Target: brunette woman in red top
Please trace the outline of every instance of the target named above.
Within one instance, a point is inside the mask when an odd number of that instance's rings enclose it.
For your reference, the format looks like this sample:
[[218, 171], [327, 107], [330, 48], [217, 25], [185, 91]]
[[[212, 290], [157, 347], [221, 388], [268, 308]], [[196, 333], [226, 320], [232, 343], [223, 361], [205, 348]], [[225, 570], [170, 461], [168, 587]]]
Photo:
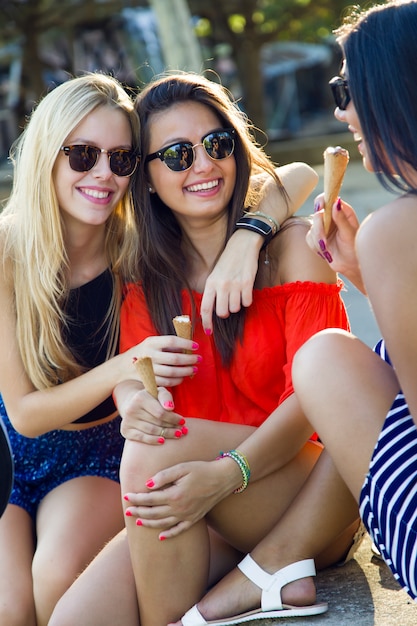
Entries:
[[[249, 174], [255, 169], [273, 173], [271, 164], [251, 138], [246, 120], [219, 85], [194, 75], [170, 75], [151, 84], [139, 95], [136, 106], [141, 117], [143, 165], [138, 186], [137, 208], [142, 242], [140, 261], [141, 284], [129, 287], [122, 310], [121, 349], [125, 349], [154, 333], [173, 332], [172, 317], [188, 313], [193, 321], [193, 341], [201, 358], [194, 375], [173, 390], [161, 390], [158, 401], [142, 390], [136, 381], [123, 383], [116, 393], [121, 414], [149, 420], [149, 443], [163, 436], [164, 445], [155, 446], [127, 439], [121, 469], [128, 537], [137, 590], [141, 626], [160, 625], [177, 619], [202, 596], [207, 586], [230, 570], [279, 520], [304, 483], [321, 453], [321, 445], [309, 439], [313, 433], [291, 389], [291, 364], [294, 353], [313, 334], [324, 327], [349, 327], [337, 277], [320, 257], [309, 249], [304, 239], [309, 226], [300, 220], [290, 221], [261, 254], [252, 306], [225, 319], [214, 319], [214, 334], [206, 334], [197, 315], [206, 279], [247, 203]], [[187, 417], [188, 435], [178, 438], [164, 438], [169, 432], [169, 403], [173, 403], [176, 416]], [[292, 609], [290, 615], [319, 613], [327, 608], [314, 603]], [[219, 158], [209, 149], [214, 135], [222, 141], [225, 156]], [[299, 579], [313, 575], [308, 559], [293, 576]], [[188, 147], [190, 167], [184, 171], [179, 164], [181, 148]], [[213, 531], [224, 551], [209, 548]], [[276, 607], [271, 605], [263, 617], [272, 617], [279, 608], [279, 594]], [[352, 537], [339, 546], [339, 558], [345, 552]]]

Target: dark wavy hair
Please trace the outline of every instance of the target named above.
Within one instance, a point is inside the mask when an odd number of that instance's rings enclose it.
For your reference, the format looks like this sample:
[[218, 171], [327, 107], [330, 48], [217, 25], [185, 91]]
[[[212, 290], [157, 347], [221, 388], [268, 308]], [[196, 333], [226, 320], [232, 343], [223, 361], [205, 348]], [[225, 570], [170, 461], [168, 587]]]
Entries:
[[[203, 76], [187, 72], [164, 75], [155, 79], [145, 87], [137, 97], [135, 105], [141, 121], [141, 145], [143, 158], [140, 165], [136, 182], [135, 202], [141, 242], [139, 256], [139, 270], [143, 288], [149, 310], [157, 331], [161, 334], [173, 334], [172, 317], [181, 314], [181, 290], [186, 289], [191, 294], [191, 288], [188, 281], [188, 262], [182, 247], [183, 233], [172, 211], [161, 200], [156, 193], [150, 193], [147, 173], [146, 156], [149, 152], [149, 130], [152, 116], [180, 102], [198, 102], [208, 107], [214, 112], [223, 128], [233, 128], [235, 132], [236, 183], [229, 207], [228, 222], [224, 245], [235, 229], [235, 223], [242, 214], [245, 206], [251, 205], [255, 191], [249, 189], [250, 174], [265, 171], [274, 178], [285, 196], [282, 185], [276, 175], [273, 165], [264, 152], [256, 143], [251, 133], [251, 125], [225, 88]], [[245, 312], [243, 308], [239, 313], [232, 314], [226, 320], [213, 316], [214, 339], [224, 362], [229, 363], [232, 357], [235, 343], [242, 335]], [[196, 314], [194, 306], [193, 320]]]
[[417, 48], [417, 0], [392, 0], [362, 12], [353, 11], [335, 33], [343, 51], [347, 66], [349, 88], [360, 122], [363, 135], [368, 147], [372, 165], [384, 187], [391, 190], [417, 193], [415, 174], [417, 167], [417, 91], [416, 70]]

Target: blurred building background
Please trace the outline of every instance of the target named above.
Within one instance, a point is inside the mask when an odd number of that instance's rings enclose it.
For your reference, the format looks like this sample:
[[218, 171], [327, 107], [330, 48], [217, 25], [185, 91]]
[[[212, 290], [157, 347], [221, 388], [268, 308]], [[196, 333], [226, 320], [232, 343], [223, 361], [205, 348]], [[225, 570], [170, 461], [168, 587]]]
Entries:
[[98, 70], [114, 74], [133, 92], [165, 69], [209, 71], [209, 76], [228, 87], [252, 122], [266, 132], [266, 137], [260, 134], [259, 142], [280, 142], [338, 132], [344, 129], [335, 120], [327, 81], [339, 71], [341, 56], [331, 31], [340, 24], [345, 9], [352, 2], [345, 0], [191, 0], [1, 0], [0, 8], [0, 163], [6, 160], [10, 145], [23, 128], [27, 116], [41, 96], [71, 76]]

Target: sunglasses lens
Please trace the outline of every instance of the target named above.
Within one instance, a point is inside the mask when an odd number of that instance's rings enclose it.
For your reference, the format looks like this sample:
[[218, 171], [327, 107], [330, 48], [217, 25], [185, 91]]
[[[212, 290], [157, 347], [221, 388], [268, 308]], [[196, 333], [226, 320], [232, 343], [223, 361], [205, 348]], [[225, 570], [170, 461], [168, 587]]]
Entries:
[[189, 169], [193, 162], [193, 154], [192, 145], [188, 143], [179, 143], [170, 146], [163, 151], [163, 162], [173, 171], [183, 171]]
[[75, 145], [69, 147], [69, 163], [72, 170], [79, 172], [83, 172], [91, 170], [94, 166], [97, 160], [99, 152], [97, 148], [91, 146], [85, 145]]
[[208, 155], [213, 159], [222, 159], [226, 158], [232, 154], [234, 149], [234, 140], [231, 132], [226, 130], [224, 131], [217, 131], [208, 135], [202, 139], [203, 145]]
[[[69, 157], [69, 163], [72, 170], [79, 172], [85, 172], [91, 170], [96, 164], [101, 151], [97, 147], [86, 145], [73, 145], [65, 148], [65, 152]], [[113, 174], [123, 177], [129, 176], [135, 171], [137, 164], [137, 157], [135, 151], [121, 149], [119, 150], [110, 151], [106, 154], [110, 157], [110, 168]]]
[[136, 155], [133, 151], [125, 150], [116, 150], [111, 152], [110, 159], [110, 168], [113, 173], [118, 176], [122, 177], [129, 176], [135, 171], [137, 163], [137, 159]]
[[348, 85], [346, 80], [339, 77], [336, 77], [330, 81], [330, 87], [331, 87], [335, 103], [338, 108], [344, 111], [348, 105], [350, 101], [350, 97]]

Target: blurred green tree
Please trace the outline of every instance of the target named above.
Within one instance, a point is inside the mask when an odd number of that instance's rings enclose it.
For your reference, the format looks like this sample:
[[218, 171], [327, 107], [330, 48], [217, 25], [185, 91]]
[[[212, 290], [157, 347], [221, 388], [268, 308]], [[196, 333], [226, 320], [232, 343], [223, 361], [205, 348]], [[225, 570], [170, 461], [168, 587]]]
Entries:
[[[350, 0], [188, 0], [190, 13], [195, 17], [193, 24], [202, 41], [209, 43], [211, 51], [221, 44], [227, 44], [236, 67], [245, 108], [249, 116], [257, 126], [265, 127], [262, 92], [261, 51], [266, 42], [284, 41], [323, 42], [340, 22], [344, 9], [351, 4]], [[17, 108], [18, 115], [21, 121], [27, 112], [28, 104], [37, 101], [45, 89], [44, 75], [50, 63], [43, 53], [46, 45], [58, 32], [60, 41], [67, 43], [60, 70], [71, 75], [80, 69], [74, 66], [73, 45], [77, 31], [82, 27], [103, 24], [103, 29], [110, 17], [119, 13], [123, 8], [156, 5], [155, 0], [64, 0], [0, 0], [0, 46], [12, 41], [20, 43], [22, 52], [21, 77], [21, 91]], [[170, 20], [170, 11], [175, 5], [172, 0], [158, 0], [159, 5], [166, 4], [166, 22]], [[164, 61], [171, 67], [175, 66], [172, 57]], [[182, 38], [177, 34], [177, 45], [182, 46]], [[204, 65], [211, 65], [208, 59]]]

